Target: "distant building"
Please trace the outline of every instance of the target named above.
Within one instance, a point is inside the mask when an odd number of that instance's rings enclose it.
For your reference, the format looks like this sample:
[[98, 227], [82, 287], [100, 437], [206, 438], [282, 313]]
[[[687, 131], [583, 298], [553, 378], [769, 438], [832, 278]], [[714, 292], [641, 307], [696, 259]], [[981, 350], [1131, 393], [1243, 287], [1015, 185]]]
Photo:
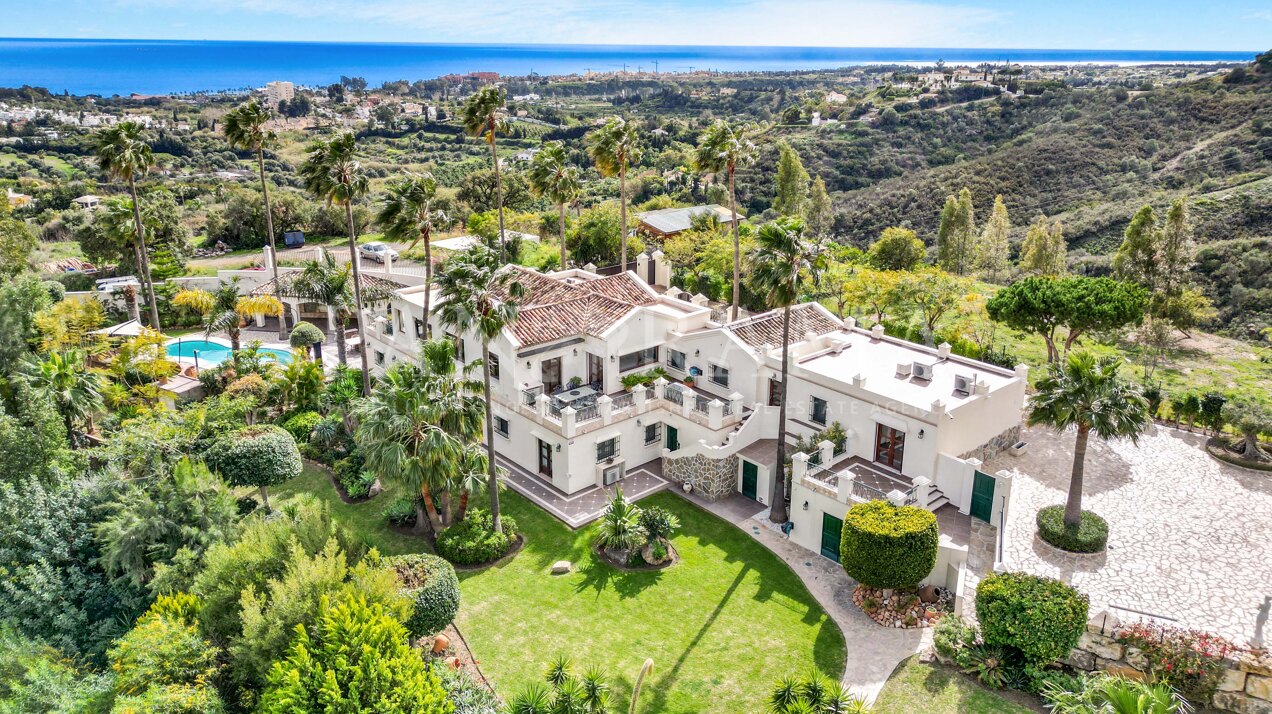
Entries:
[[536, 93], [531, 93], [523, 95], [516, 95], [512, 97], [512, 101], [516, 102], [533, 103], [539, 102], [541, 100], [541, 96]]
[[15, 192], [12, 188], [6, 188], [6, 195], [9, 205], [15, 208], [25, 206], [31, 203], [34, 199], [30, 196], [22, 193]]
[[95, 195], [84, 195], [76, 198], [71, 202], [80, 208], [87, 211], [94, 211], [100, 206], [101, 198]]
[[266, 84], [260, 91], [264, 100], [268, 106], [272, 108], [277, 106], [281, 101], [291, 101], [295, 95], [295, 91], [294, 84], [289, 81], [274, 81]]
[[847, 102], [848, 98], [846, 95], [835, 91], [831, 91], [826, 96], [826, 102], [830, 104], [842, 104]]
[[691, 229], [693, 220], [699, 216], [714, 213], [724, 225], [731, 225], [735, 215], [739, 221], [741, 216], [730, 212], [728, 208], [712, 204], [682, 208], [663, 209], [638, 213], [639, 228], [654, 236], [667, 237]]
[[421, 104], [412, 102], [404, 102], [399, 105], [404, 116], [420, 116], [423, 112], [424, 107]]

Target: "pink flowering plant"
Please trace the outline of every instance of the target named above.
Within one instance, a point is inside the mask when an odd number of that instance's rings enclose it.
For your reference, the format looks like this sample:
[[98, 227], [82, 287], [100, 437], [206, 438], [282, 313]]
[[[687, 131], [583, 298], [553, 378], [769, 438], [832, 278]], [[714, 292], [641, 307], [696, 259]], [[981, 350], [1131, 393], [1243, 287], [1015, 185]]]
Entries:
[[1226, 659], [1241, 653], [1241, 648], [1220, 636], [1201, 631], [1153, 623], [1136, 623], [1119, 628], [1117, 640], [1124, 645], [1140, 650], [1148, 662], [1148, 674], [1154, 682], [1166, 684], [1193, 702], [1209, 704], [1224, 674]]

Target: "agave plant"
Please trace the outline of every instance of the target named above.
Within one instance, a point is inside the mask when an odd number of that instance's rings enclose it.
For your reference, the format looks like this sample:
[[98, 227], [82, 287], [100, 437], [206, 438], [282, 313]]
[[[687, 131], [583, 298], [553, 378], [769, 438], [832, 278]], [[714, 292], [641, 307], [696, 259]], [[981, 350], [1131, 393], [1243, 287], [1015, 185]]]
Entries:
[[1167, 685], [1147, 683], [1109, 675], [1097, 675], [1085, 679], [1082, 686], [1076, 691], [1070, 691], [1053, 682], [1044, 685], [1042, 696], [1052, 714], [1187, 714], [1192, 711], [1191, 704]]
[[871, 710], [864, 700], [850, 693], [843, 684], [813, 669], [802, 678], [789, 675], [782, 677], [771, 692], [768, 703], [771, 714], [864, 714]]

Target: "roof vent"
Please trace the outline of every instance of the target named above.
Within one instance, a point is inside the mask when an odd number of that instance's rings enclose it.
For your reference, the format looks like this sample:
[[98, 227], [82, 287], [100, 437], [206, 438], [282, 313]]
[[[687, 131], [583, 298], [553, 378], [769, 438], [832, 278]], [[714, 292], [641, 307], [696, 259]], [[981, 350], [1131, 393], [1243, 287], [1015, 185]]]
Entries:
[[933, 369], [932, 365], [917, 363], [913, 363], [913, 376], [917, 379], [926, 381], [930, 381], [933, 376]]
[[964, 396], [969, 396], [974, 386], [972, 378], [964, 375], [956, 375], [954, 381], [954, 393]]
[[897, 363], [896, 376], [900, 378], [909, 378], [912, 374], [914, 365], [911, 363]]

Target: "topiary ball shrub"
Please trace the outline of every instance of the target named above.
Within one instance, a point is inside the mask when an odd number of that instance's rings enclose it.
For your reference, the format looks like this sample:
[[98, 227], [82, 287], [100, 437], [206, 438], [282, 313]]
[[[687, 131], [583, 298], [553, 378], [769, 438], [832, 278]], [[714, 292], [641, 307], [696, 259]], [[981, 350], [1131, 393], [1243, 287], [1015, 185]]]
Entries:
[[990, 646], [1010, 647], [1021, 653], [1027, 663], [1042, 666], [1068, 655], [1077, 643], [1087, 624], [1089, 602], [1087, 597], [1059, 580], [1022, 573], [1004, 573], [987, 576], [978, 586], [976, 596], [976, 611], [983, 641]]
[[465, 519], [445, 529], [437, 536], [436, 543], [437, 553], [451, 562], [460, 565], [478, 565], [492, 562], [504, 556], [516, 542], [517, 528], [515, 521], [509, 516], [501, 516], [503, 532], [499, 533], [493, 532], [493, 519], [489, 512], [479, 509], [473, 509], [468, 512]]
[[303, 349], [308, 353], [313, 344], [323, 342], [325, 338], [321, 330], [312, 324], [307, 322], [301, 322], [294, 327], [291, 332], [289, 338], [289, 343], [292, 348], [297, 349]]
[[1108, 524], [1103, 518], [1092, 512], [1084, 510], [1081, 512], [1080, 523], [1077, 528], [1071, 528], [1064, 523], [1064, 505], [1056, 505], [1041, 509], [1036, 516], [1036, 522], [1039, 534], [1044, 541], [1057, 548], [1074, 553], [1099, 553], [1105, 549], [1108, 536]]
[[302, 411], [291, 416], [281, 425], [290, 434], [298, 444], [307, 444], [311, 434], [318, 423], [322, 421], [322, 417], [317, 411]]
[[413, 638], [432, 636], [439, 632], [452, 622], [458, 611], [460, 603], [459, 581], [452, 565], [442, 558], [428, 554], [409, 554], [388, 559], [388, 564], [398, 575], [403, 584], [404, 592], [412, 601], [412, 612], [405, 625]]
[[226, 435], [214, 442], [205, 455], [205, 459], [210, 468], [216, 471], [233, 487], [259, 487], [265, 509], [269, 509], [267, 486], [283, 483], [300, 474], [302, 467], [301, 457], [295, 441], [287, 431], [275, 425], [256, 425], [243, 428]]
[[939, 533], [935, 513], [912, 506], [897, 507], [885, 501], [872, 501], [851, 506], [843, 522], [840, 553], [843, 566], [848, 575], [864, 586], [885, 589], [908, 589], [916, 587], [935, 567], [939, 540]]

